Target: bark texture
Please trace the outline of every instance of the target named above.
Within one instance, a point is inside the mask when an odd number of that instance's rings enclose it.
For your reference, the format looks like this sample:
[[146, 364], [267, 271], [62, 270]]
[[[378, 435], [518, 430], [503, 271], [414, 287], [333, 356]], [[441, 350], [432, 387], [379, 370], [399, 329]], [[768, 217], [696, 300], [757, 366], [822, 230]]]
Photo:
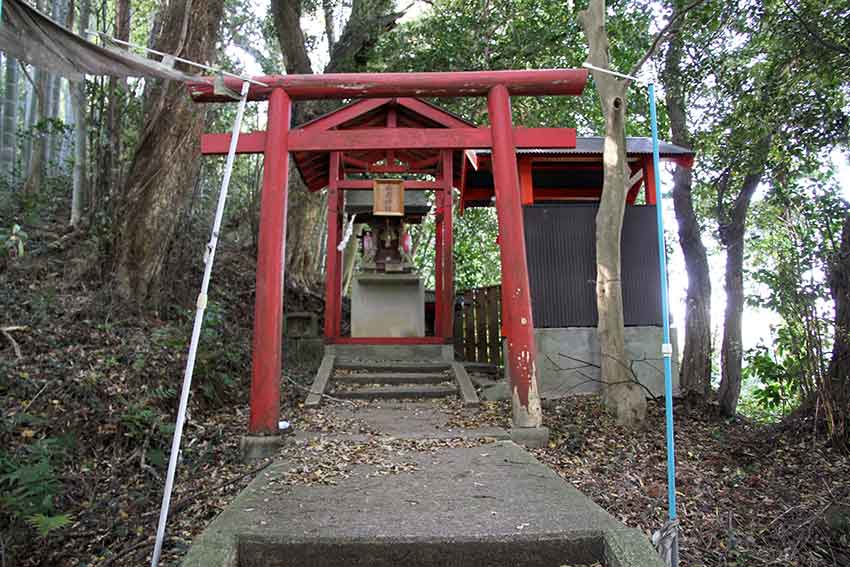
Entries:
[[[322, 194], [309, 192], [294, 167], [290, 172], [286, 248], [286, 270], [289, 281], [301, 287], [315, 288], [320, 280], [321, 265], [317, 253], [322, 232], [315, 230], [325, 219]], [[364, 70], [371, 50], [381, 35], [392, 29], [403, 13], [396, 11], [393, 0], [353, 0], [349, 18], [339, 38], [330, 43], [330, 60], [323, 72], [351, 72]], [[302, 0], [272, 0], [271, 9], [288, 74], [313, 74], [300, 21], [302, 10]], [[339, 101], [306, 101], [296, 103], [293, 108], [293, 127], [339, 107]]]
[[0, 139], [0, 175], [4, 176], [6, 181], [11, 182], [16, 156], [16, 135], [18, 116], [17, 110], [18, 104], [18, 62], [13, 58], [7, 56], [5, 62], [4, 93], [2, 120], [2, 139]]
[[[88, 131], [88, 123], [87, 100], [84, 80], [70, 85], [70, 90], [74, 115], [74, 163], [70, 223], [72, 227], [78, 226], [82, 221], [85, 204], [84, 197], [87, 193]], [[79, 33], [81, 34], [87, 29], [91, 13], [91, 0], [82, 0], [80, 6]]]
[[[692, 170], [678, 165], [673, 176], [673, 203], [678, 226], [679, 241], [683, 252], [688, 279], [685, 316], [685, 342], [680, 365], [680, 388], [683, 394], [695, 394], [706, 398], [710, 392], [711, 368], [711, 282], [706, 250], [701, 237], [701, 228], [694, 209], [692, 193]], [[671, 126], [672, 142], [683, 147], [692, 148], [692, 140], [687, 126], [686, 103], [681, 79], [684, 42], [680, 33], [682, 23], [679, 18], [671, 28], [671, 40], [665, 56], [665, 64], [662, 78], [666, 95], [666, 107]], [[679, 2], [674, 2], [674, 16], [680, 10]]]
[[831, 360], [826, 377], [827, 382], [822, 393], [831, 438], [836, 447], [846, 451], [850, 448], [850, 425], [848, 415], [850, 411], [850, 214], [845, 214], [840, 247], [831, 269], [829, 282], [835, 307], [835, 335]]
[[752, 198], [764, 174], [772, 138], [772, 134], [767, 134], [754, 144], [746, 172], [740, 183], [740, 190], [729, 208], [723, 206], [723, 197], [728, 193], [733, 175], [728, 170], [721, 178], [718, 189], [718, 220], [720, 240], [726, 250], [726, 263], [724, 280], [726, 295], [726, 306], [724, 316], [724, 329], [721, 354], [721, 380], [718, 392], [718, 399], [722, 413], [727, 416], [735, 416], [741, 390], [742, 376], [742, 316], [745, 299], [743, 284], [743, 272], [745, 237], [747, 215]]
[[[135, 151], [127, 182], [116, 210], [113, 271], [116, 294], [123, 300], [144, 304], [156, 299], [161, 268], [181, 215], [189, 198], [200, 167], [200, 136], [204, 127], [203, 105], [194, 104], [186, 94], [182, 85], [175, 82], [159, 82], [151, 88], [146, 108], [145, 128]], [[179, 55], [194, 61], [205, 62], [212, 60], [220, 29], [224, 0], [174, 0], [169, 4], [162, 17], [162, 31], [155, 46], [158, 50]]]
[[[598, 334], [600, 347], [601, 373], [604, 384], [603, 395], [606, 406], [614, 413], [619, 423], [629, 425], [642, 421], [646, 411], [645, 394], [629, 370], [625, 355], [621, 271], [621, 236], [629, 173], [627, 169], [625, 141], [625, 123], [628, 82], [603, 73], [592, 71], [605, 120], [605, 138], [603, 154], [604, 181], [602, 195], [596, 219], [596, 235]], [[580, 19], [590, 49], [588, 61], [598, 67], [609, 68], [609, 46], [605, 24], [606, 10], [604, 0], [591, 0], [588, 8], [580, 13]]]

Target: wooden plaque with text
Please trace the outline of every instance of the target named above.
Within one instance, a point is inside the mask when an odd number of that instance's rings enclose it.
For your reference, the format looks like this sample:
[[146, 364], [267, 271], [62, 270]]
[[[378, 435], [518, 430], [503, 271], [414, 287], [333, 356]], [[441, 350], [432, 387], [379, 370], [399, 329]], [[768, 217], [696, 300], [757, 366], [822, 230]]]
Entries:
[[388, 179], [379, 179], [373, 181], [373, 214], [377, 216], [404, 216], [404, 184], [403, 180]]

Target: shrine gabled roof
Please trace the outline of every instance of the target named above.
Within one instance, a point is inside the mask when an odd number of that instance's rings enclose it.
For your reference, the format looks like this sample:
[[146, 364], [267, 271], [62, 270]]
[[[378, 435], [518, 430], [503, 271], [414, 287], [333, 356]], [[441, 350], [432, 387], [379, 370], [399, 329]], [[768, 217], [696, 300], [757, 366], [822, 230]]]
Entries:
[[[476, 124], [426, 101], [416, 98], [400, 97], [358, 100], [299, 126], [294, 130], [364, 130], [364, 135], [378, 136], [383, 128], [477, 128]], [[293, 159], [307, 186], [312, 192], [328, 186], [330, 159], [330, 151], [303, 151], [293, 153]], [[439, 156], [439, 150], [408, 150], [392, 150], [394, 159], [410, 164], [427, 162]], [[386, 158], [387, 154], [383, 149], [363, 151], [348, 151], [344, 154], [349, 163], [354, 162], [372, 164]], [[458, 179], [462, 160], [462, 151], [454, 151], [455, 175]]]

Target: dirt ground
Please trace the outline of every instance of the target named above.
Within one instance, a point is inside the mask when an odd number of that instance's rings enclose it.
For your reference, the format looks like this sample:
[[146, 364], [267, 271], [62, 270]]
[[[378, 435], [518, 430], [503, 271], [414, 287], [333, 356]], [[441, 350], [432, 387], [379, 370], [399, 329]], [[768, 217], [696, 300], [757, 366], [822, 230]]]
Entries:
[[[0, 337], [0, 493], [1, 565], [111, 566], [147, 564], [151, 552], [192, 313], [188, 308], [159, 318], [109, 310], [103, 294], [85, 278], [68, 273], [76, 266], [66, 255], [46, 251], [38, 261], [0, 269], [0, 327], [16, 327]], [[676, 403], [676, 453], [682, 565], [716, 567], [761, 565], [850, 566], [850, 458], [829, 448], [809, 417], [782, 428], [756, 426], [742, 419], [722, 420], [712, 405]], [[268, 462], [245, 465], [238, 462], [238, 444], [247, 420], [252, 283], [243, 256], [223, 251], [200, 358], [162, 565], [176, 565], [192, 540]], [[662, 525], [667, 514], [663, 406], [651, 403], [645, 427], [630, 430], [616, 427], [595, 396], [545, 403], [545, 422], [553, 431], [550, 445], [534, 454], [623, 522], [649, 533]], [[380, 463], [382, 444], [362, 443], [355, 448], [336, 443], [331, 453], [297, 446], [285, 449], [303, 461], [303, 473], [293, 472], [291, 482], [328, 482], [328, 454]], [[12, 501], [36, 481], [49, 483], [49, 490], [26, 497], [50, 498], [52, 514], [66, 516], [66, 524], [41, 536]], [[283, 394], [283, 415], [312, 429], [331, 431], [352, 426], [307, 413], [300, 405], [304, 392], [291, 383], [307, 384], [311, 377], [305, 372], [289, 371]], [[449, 406], [455, 426], [506, 425], [510, 414], [506, 403], [489, 403], [476, 412]]]

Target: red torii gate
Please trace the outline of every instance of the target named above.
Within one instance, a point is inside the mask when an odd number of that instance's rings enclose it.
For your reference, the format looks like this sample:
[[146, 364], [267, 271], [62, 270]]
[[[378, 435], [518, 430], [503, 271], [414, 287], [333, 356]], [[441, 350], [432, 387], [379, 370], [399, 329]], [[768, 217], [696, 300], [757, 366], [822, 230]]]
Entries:
[[[369, 150], [440, 150], [442, 178], [433, 183], [407, 181], [407, 188], [431, 188], [440, 192], [439, 206], [451, 208], [451, 150], [491, 149], [500, 242], [504, 328], [511, 358], [506, 363], [513, 392], [513, 426], [517, 428], [540, 427], [541, 417], [537, 384], [536, 351], [524, 238], [522, 208], [516, 154], [517, 147], [556, 148], [575, 147], [576, 130], [567, 128], [515, 128], [512, 124], [510, 95], [580, 95], [588, 79], [586, 69], [467, 72], [299, 75], [259, 77], [255, 80], [268, 86], [251, 85], [248, 100], [269, 100], [267, 131], [240, 135], [237, 153], [264, 153], [257, 268], [249, 431], [253, 435], [277, 434], [280, 408], [281, 341], [289, 152], [330, 151], [331, 166], [329, 180], [329, 228], [328, 262], [338, 266], [338, 253], [329, 246], [338, 236], [339, 189], [350, 183], [353, 190], [357, 182], [337, 178], [342, 152]], [[491, 127], [392, 128], [381, 131], [381, 136], [364, 136], [362, 130], [290, 129], [292, 100], [325, 99], [355, 99], [487, 96]], [[189, 84], [190, 93], [196, 102], [226, 102], [232, 99], [215, 93], [212, 79]], [[446, 300], [450, 284], [438, 288], [441, 339], [451, 335], [451, 302]], [[226, 154], [230, 134], [205, 134], [202, 141], [203, 154]], [[339, 294], [339, 271], [328, 278], [329, 302]], [[325, 309], [332, 317], [325, 325], [339, 326], [339, 304], [333, 303]], [[438, 255], [450, 254], [451, 239], [444, 236]], [[227, 86], [237, 91], [242, 87], [240, 79], [226, 79]], [[451, 283], [451, 270], [441, 277]], [[345, 112], [332, 115], [344, 122]]]

